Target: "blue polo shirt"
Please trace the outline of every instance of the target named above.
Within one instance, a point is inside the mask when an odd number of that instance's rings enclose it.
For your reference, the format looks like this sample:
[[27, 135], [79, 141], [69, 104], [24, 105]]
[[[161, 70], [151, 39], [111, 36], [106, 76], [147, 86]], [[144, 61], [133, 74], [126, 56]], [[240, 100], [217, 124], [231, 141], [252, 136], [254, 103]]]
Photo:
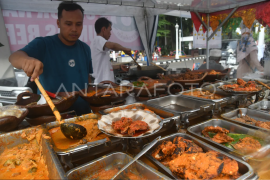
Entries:
[[[56, 35], [44, 37], [40, 37], [36, 38], [23, 48], [20, 50], [27, 53], [31, 57], [35, 58], [41, 61], [44, 65], [43, 72], [39, 77], [40, 82], [46, 91], [53, 92], [66, 92], [78, 91], [86, 88], [88, 84], [88, 80], [89, 74], [93, 73], [90, 47], [82, 41], [77, 40], [75, 44], [71, 46], [68, 46], [62, 43], [57, 34]], [[79, 97], [72, 107], [72, 109], [76, 111], [77, 115], [85, 114], [90, 112], [89, 104]], [[39, 89], [37, 93], [40, 93]]]

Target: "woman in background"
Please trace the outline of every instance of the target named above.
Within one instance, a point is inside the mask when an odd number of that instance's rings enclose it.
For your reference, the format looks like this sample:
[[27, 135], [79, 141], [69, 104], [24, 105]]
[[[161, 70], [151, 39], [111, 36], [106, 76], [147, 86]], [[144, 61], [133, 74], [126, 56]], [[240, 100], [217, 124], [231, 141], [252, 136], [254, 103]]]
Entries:
[[264, 71], [264, 69], [260, 64], [259, 60], [258, 59], [258, 49], [254, 39], [253, 38], [251, 29], [247, 28], [243, 23], [243, 20], [240, 25], [241, 29], [241, 33], [242, 35], [237, 47], [237, 62], [239, 62], [239, 65], [237, 69], [237, 78], [242, 78], [246, 75], [251, 73], [255, 73], [256, 70], [258, 70], [262, 72]]

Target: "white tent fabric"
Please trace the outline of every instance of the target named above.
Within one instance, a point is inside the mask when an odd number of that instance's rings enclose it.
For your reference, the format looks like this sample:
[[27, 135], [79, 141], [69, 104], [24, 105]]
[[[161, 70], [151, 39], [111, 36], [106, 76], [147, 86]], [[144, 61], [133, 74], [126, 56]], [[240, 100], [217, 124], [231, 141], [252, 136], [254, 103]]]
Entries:
[[5, 26], [4, 23], [1, 7], [0, 5], [0, 8], [0, 45], [0, 63], [1, 61], [0, 70], [0, 79], [14, 78], [15, 76], [14, 72], [13, 67], [8, 60], [9, 57], [11, 53], [10, 50], [10, 48]]
[[[153, 0], [130, 0], [126, 2], [133, 4], [135, 6], [127, 6], [109, 5], [88, 3], [82, 2], [77, 2], [85, 9], [85, 14], [89, 15], [120, 16], [133, 16], [136, 22], [139, 33], [145, 50], [150, 63], [152, 61], [151, 54], [155, 40], [158, 20], [157, 15], [165, 13], [170, 10], [159, 9], [155, 9], [136, 7], [136, 4], [141, 3], [153, 5], [155, 1]], [[9, 10], [29, 11], [36, 12], [43, 12], [56, 13], [58, 5], [61, 1], [41, 0], [0, 0], [0, 6], [2, 9]], [[102, 3], [102, 0], [97, 2]]]

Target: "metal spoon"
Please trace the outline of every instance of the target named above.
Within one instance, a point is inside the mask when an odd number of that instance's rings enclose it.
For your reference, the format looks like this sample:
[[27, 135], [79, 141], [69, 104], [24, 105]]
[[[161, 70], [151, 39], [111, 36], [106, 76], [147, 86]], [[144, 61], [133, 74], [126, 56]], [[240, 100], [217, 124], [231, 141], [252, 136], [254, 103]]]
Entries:
[[119, 175], [132, 164], [137, 160], [143, 155], [157, 143], [161, 137], [160, 135], [159, 137], [158, 137], [144, 148], [143, 150], [134, 157], [132, 161], [131, 161], [127, 164], [120, 170], [119, 170], [117, 174], [113, 176], [111, 180], [115, 179], [118, 175]]
[[46, 92], [41, 84], [37, 78], [36, 77], [35, 81], [40, 91], [46, 100], [53, 112], [55, 116], [57, 121], [59, 122], [60, 126], [60, 128], [62, 132], [67, 138], [76, 140], [81, 139], [87, 135], [87, 131], [86, 128], [80, 125], [72, 123], [65, 123], [61, 122], [61, 116], [59, 112]]

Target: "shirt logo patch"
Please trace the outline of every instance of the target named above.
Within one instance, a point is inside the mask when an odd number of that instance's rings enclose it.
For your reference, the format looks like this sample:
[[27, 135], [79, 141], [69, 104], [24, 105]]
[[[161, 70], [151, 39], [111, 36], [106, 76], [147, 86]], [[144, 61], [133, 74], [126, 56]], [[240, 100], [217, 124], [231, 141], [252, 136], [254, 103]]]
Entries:
[[74, 67], [75, 65], [75, 61], [76, 60], [72, 59], [71, 60], [70, 59], [68, 63], [70, 67]]

